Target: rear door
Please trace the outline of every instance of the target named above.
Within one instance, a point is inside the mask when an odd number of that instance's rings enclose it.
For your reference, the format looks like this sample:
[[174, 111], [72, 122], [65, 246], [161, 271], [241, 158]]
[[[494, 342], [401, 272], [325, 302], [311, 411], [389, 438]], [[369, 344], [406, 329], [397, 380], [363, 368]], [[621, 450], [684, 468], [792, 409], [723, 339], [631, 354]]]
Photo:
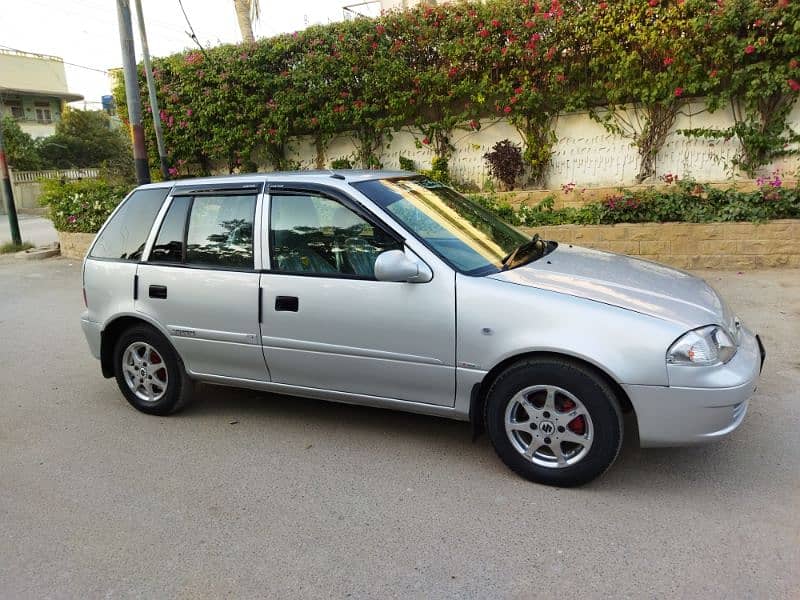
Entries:
[[191, 373], [217, 377], [222, 383], [228, 378], [264, 381], [269, 379], [260, 344], [258, 313], [259, 276], [255, 257], [259, 254], [260, 243], [254, 239], [253, 232], [260, 224], [257, 207], [261, 184], [247, 187], [176, 189], [146, 262], [139, 265], [136, 310], [153, 318], [163, 325]]

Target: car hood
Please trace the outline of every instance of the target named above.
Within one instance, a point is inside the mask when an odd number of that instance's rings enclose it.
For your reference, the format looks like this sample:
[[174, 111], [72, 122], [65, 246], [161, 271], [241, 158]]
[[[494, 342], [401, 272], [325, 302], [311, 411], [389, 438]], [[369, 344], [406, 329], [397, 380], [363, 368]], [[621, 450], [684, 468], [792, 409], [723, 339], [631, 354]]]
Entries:
[[734, 317], [716, 291], [703, 280], [686, 272], [649, 261], [580, 247], [559, 245], [554, 251], [542, 258], [526, 265], [492, 275], [494, 279], [580, 297], [682, 324], [689, 329], [709, 324], [722, 324], [730, 330], [734, 324]]

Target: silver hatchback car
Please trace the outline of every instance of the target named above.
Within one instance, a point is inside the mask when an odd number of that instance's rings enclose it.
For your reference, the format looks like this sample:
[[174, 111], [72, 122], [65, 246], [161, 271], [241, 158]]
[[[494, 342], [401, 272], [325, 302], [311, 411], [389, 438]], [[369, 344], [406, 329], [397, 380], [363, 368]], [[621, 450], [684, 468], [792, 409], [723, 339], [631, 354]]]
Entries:
[[408, 411], [471, 421], [476, 434], [485, 428], [500, 458], [515, 472], [535, 482], [563, 486], [582, 485], [603, 473], [614, 462], [623, 440], [623, 413], [631, 413], [642, 446], [684, 445], [715, 440], [733, 431], [742, 423], [765, 356], [760, 340], [741, 324], [717, 293], [700, 278], [656, 263], [527, 237], [446, 186], [409, 172], [367, 171], [264, 173], [160, 183], [138, 187], [121, 203], [98, 234], [84, 262], [83, 283], [87, 310], [80, 319], [92, 353], [101, 363], [103, 376], [114, 377], [127, 400], [140, 411], [161, 415], [176, 412], [190, 397], [194, 381]]

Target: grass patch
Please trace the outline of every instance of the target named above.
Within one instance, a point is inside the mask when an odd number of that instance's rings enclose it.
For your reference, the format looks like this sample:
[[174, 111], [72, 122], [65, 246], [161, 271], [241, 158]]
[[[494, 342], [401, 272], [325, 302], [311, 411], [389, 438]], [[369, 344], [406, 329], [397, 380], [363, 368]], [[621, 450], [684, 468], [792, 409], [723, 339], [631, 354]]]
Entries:
[[34, 244], [27, 242], [23, 242], [20, 244], [16, 244], [12, 242], [7, 242], [7, 243], [0, 245], [0, 254], [5, 254], [14, 253], [34, 248]]

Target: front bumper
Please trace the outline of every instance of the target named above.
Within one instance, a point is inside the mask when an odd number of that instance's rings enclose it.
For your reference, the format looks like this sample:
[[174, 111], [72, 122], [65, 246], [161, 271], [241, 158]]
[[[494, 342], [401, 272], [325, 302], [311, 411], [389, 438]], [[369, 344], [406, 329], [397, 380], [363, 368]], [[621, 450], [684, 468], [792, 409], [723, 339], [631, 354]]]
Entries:
[[759, 338], [747, 330], [743, 330], [738, 352], [729, 363], [710, 368], [668, 366], [670, 386], [623, 385], [636, 413], [641, 446], [646, 447], [691, 445], [710, 442], [728, 435], [742, 423], [748, 407], [748, 402], [757, 385], [765, 354]]
[[91, 321], [84, 315], [81, 318], [81, 326], [88, 343], [92, 355], [97, 359], [101, 359], [101, 324]]

